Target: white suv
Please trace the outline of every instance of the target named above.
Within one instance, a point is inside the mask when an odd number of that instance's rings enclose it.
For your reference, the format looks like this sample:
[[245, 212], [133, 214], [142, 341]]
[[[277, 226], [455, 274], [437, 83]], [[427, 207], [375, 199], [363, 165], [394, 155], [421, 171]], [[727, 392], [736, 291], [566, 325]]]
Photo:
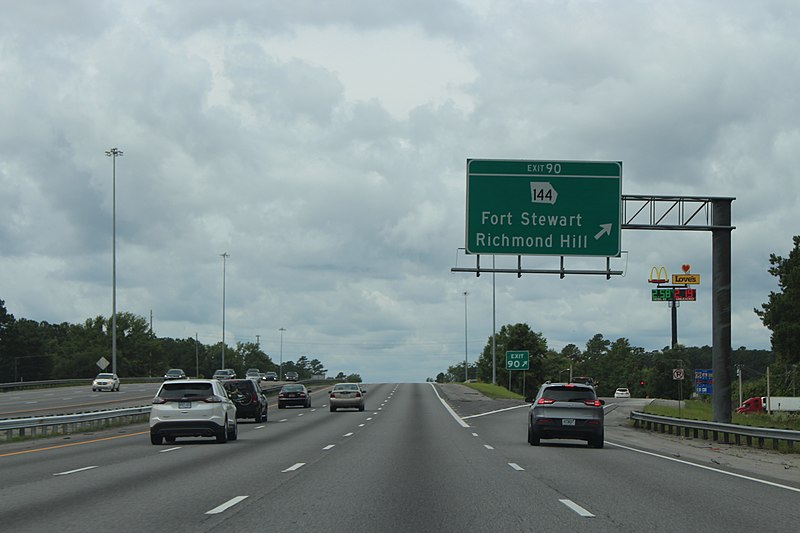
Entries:
[[164, 438], [169, 443], [174, 442], [176, 437], [216, 437], [217, 442], [222, 443], [238, 438], [238, 430], [236, 419], [236, 407], [219, 381], [195, 379], [167, 381], [162, 384], [153, 402], [150, 415], [150, 432], [152, 444], [161, 444]]

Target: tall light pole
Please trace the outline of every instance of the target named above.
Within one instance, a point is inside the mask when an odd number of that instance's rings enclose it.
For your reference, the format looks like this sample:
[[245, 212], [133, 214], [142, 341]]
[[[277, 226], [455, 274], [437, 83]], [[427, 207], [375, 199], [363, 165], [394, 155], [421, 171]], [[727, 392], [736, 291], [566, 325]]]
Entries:
[[222, 341], [221, 360], [221, 364], [220, 368], [225, 368], [225, 300], [226, 278], [226, 260], [229, 256], [228, 252], [223, 252], [225, 253], [219, 255], [223, 258], [223, 281], [222, 304]]
[[117, 373], [116, 349], [116, 253], [116, 189], [115, 168], [116, 158], [123, 155], [122, 151], [115, 147], [105, 151], [106, 155], [112, 158], [112, 254], [112, 373]]
[[468, 341], [467, 326], [467, 297], [469, 293], [467, 291], [463, 291], [465, 303], [464, 309], [465, 321], [465, 360], [464, 364], [465, 368], [465, 382], [468, 381], [468, 350], [467, 345]]
[[282, 381], [282, 358], [283, 332], [287, 330], [286, 329], [282, 327], [280, 329], [279, 327], [280, 335], [280, 353], [279, 374], [279, 381]]

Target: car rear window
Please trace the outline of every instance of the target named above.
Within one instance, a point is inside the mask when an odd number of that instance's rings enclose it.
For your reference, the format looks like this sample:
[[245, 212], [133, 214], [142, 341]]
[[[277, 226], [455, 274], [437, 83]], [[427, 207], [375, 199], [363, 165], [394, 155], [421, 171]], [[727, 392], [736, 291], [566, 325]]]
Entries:
[[226, 390], [230, 392], [237, 390], [242, 392], [249, 393], [253, 391], [255, 385], [252, 381], [248, 380], [239, 380], [235, 381], [228, 381], [223, 384]]
[[360, 391], [360, 388], [355, 384], [338, 384], [340, 385], [335, 385], [334, 390], [353, 390]]
[[165, 383], [159, 393], [158, 397], [168, 400], [177, 400], [183, 398], [192, 398], [190, 397], [205, 398], [213, 394], [212, 384], [208, 383]]
[[286, 385], [282, 387], [282, 391], [287, 392], [291, 392], [302, 391], [304, 387], [301, 385]]
[[596, 399], [596, 395], [593, 389], [581, 387], [558, 386], [554, 387], [548, 387], [541, 396], [558, 401], [583, 401], [589, 399]]

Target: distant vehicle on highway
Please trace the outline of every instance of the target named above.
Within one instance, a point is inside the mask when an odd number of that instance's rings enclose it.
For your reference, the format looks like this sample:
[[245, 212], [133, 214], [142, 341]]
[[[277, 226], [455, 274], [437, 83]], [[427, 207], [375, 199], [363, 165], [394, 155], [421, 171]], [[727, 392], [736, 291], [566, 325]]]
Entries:
[[540, 388], [534, 400], [525, 399], [532, 402], [528, 418], [528, 443], [537, 447], [542, 439], [550, 439], [554, 438], [587, 440], [589, 445], [596, 448], [604, 448], [604, 401], [598, 399], [594, 388], [590, 385], [573, 383], [545, 383]]
[[262, 375], [260, 371], [256, 368], [254, 369], [248, 369], [245, 374], [245, 378], [248, 379], [252, 379], [260, 382], [262, 378]]
[[364, 394], [360, 387], [357, 383], [340, 383], [333, 386], [329, 397], [330, 411], [333, 412], [340, 408], [356, 408], [360, 411], [364, 411], [365, 407], [364, 398]]
[[221, 382], [215, 379], [207, 380], [194, 379], [192, 380], [170, 380], [162, 383], [153, 401], [149, 422], [151, 443], [155, 445], [161, 444], [165, 438], [168, 443], [175, 442], [176, 437], [215, 437], [218, 444], [238, 439], [238, 428], [236, 420], [236, 405], [229, 397]]
[[99, 373], [93, 381], [92, 386], [92, 391], [100, 391], [104, 390], [113, 391], [120, 391], [120, 381], [117, 375], [113, 373]]
[[231, 369], [217, 369], [212, 376], [212, 379], [224, 380], [227, 379], [236, 379], [236, 372]]
[[303, 384], [286, 384], [281, 389], [278, 396], [278, 408], [281, 409], [291, 405], [299, 405], [305, 408], [311, 407], [310, 391]]
[[290, 371], [285, 374], [285, 380], [288, 381], [297, 381], [299, 378], [298, 372]]
[[630, 392], [628, 388], [618, 388], [615, 390], [614, 397], [617, 398], [630, 398], [631, 396]]
[[596, 388], [596, 383], [592, 377], [582, 376], [576, 376], [571, 379], [569, 383], [576, 383], [585, 384]]
[[181, 369], [173, 368], [175, 369], [170, 369], [166, 372], [164, 376], [164, 380], [186, 379], [187, 377], [184, 371]]
[[268, 381], [277, 381], [278, 377], [277, 373], [272, 371], [269, 371], [265, 373], [265, 380]]

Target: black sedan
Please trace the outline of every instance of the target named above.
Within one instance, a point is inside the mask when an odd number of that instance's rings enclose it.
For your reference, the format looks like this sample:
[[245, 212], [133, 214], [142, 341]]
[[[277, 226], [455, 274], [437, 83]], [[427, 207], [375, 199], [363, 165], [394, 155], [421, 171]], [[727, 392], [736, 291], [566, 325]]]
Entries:
[[303, 384], [286, 384], [281, 389], [278, 396], [278, 408], [282, 409], [288, 406], [297, 405], [307, 408], [311, 406], [310, 391]]

